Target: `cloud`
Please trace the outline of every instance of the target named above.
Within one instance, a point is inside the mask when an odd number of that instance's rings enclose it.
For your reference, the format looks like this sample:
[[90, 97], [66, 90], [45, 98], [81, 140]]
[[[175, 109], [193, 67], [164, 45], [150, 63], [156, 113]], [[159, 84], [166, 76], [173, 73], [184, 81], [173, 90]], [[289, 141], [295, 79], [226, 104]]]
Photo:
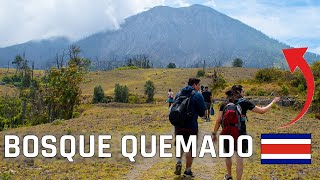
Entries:
[[[155, 6], [160, 5], [164, 5], [165, 1], [163, 0], [101, 0], [97, 1], [85, 0], [46, 0], [12, 1], [0, 0], [0, 35], [0, 47], [1, 47], [23, 42], [34, 39], [39, 39], [48, 38], [54, 36], [66, 36], [73, 40], [79, 39], [99, 31], [118, 28], [120, 23], [127, 17]], [[180, 0], [179, 3], [184, 3]]]
[[[263, 0], [259, 1], [253, 0], [232, 0], [228, 1], [222, 0], [123, 0], [99, 0], [95, 1], [87, 0], [40, 0], [14, 1], [0, 0], [0, 47], [2, 47], [25, 42], [29, 40], [47, 38], [55, 36], [65, 36], [73, 40], [77, 40], [103, 30], [118, 29], [125, 18], [159, 5], [163, 5], [175, 7], [182, 7], [189, 6], [196, 3], [205, 5], [213, 8], [229, 16], [239, 20], [261, 31], [271, 37], [291, 45], [306, 43], [305, 46], [309, 46], [308, 41], [301, 41], [307, 39], [319, 39], [320, 35], [320, 26], [318, 22], [320, 18], [320, 2], [314, 1], [292, 0], [294, 1]], [[313, 43], [312, 47], [318, 47], [320, 44], [314, 45]]]
[[273, 0], [266, 1], [266, 0], [261, 1], [249, 0], [244, 1], [242, 0], [235, 0], [226, 2], [222, 0], [216, 0], [216, 5], [215, 9], [249, 25], [271, 37], [293, 46], [299, 45], [306, 46], [315, 46], [310, 42], [305, 39], [319, 39], [320, 35], [320, 26], [318, 22], [320, 18], [320, 7], [318, 3], [311, 1], [293, 0], [295, 1], [286, 1], [286, 3]]

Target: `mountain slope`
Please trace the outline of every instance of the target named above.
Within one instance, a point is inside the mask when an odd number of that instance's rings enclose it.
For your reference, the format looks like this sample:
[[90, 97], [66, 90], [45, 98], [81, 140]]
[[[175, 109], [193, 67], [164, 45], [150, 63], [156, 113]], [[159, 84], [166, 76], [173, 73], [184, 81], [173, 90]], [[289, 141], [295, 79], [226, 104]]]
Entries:
[[[125, 61], [128, 57], [138, 55], [144, 54], [150, 57], [155, 67], [164, 67], [170, 62], [174, 62], [181, 67], [201, 67], [204, 59], [209, 66], [219, 65], [231, 65], [232, 60], [236, 58], [241, 58], [244, 62], [244, 66], [249, 67], [269, 67], [273, 66], [282, 67], [287, 67], [282, 52], [282, 48], [288, 48], [289, 46], [272, 39], [251, 27], [239, 21], [229, 17], [211, 8], [200, 5], [193, 5], [189, 7], [174, 8], [163, 6], [154, 7], [149, 10], [127, 18], [118, 30], [101, 32], [92, 35], [75, 43], [81, 47], [83, 55], [93, 60], [116, 62], [117, 61]], [[30, 48], [30, 51], [34, 51], [49, 59], [56, 54], [54, 50], [47, 51], [47, 47], [38, 48], [34, 47], [35, 51]], [[312, 53], [307, 53], [305, 56], [309, 63], [320, 59], [320, 56]], [[3, 54], [3, 49], [0, 49], [0, 59]], [[7, 63], [0, 62], [0, 67]], [[59, 44], [56, 49], [62, 49]], [[13, 47], [8, 48], [13, 51]], [[41, 61], [45, 61], [42, 57]]]
[[[281, 49], [290, 47], [286, 45], [268, 37], [262, 33], [238, 21], [218, 12], [211, 8], [199, 5], [194, 5], [186, 8], [174, 8], [162, 6], [156, 7], [144, 12], [126, 19], [119, 30], [111, 32], [100, 33], [77, 42], [88, 55], [95, 54], [99, 57], [108, 57], [109, 59], [116, 55], [122, 57], [138, 54], [147, 54], [154, 60], [160, 64], [165, 65], [169, 62], [174, 62], [182, 66], [191, 66], [206, 59], [206, 63], [210, 65], [215, 65], [219, 62], [222, 64], [230, 64], [233, 59], [238, 57], [244, 60], [244, 65], [248, 67], [253, 67], [286, 66]], [[308, 60], [311, 62], [320, 57], [308, 52]], [[96, 46], [88, 42], [98, 42]]]
[[10, 67], [13, 67], [11, 63], [14, 59], [16, 55], [20, 54], [21, 56], [25, 55], [25, 58], [29, 61], [34, 61], [35, 63], [36, 68], [40, 68], [43, 69], [51, 63], [54, 62], [55, 57], [57, 53], [62, 53], [63, 49], [67, 47], [70, 43], [71, 42], [67, 39], [63, 37], [56, 37], [54, 38], [46, 39], [38, 41], [31, 41], [21, 44], [11, 46], [4, 48], [0, 48], [0, 67], [7, 67], [9, 62]]

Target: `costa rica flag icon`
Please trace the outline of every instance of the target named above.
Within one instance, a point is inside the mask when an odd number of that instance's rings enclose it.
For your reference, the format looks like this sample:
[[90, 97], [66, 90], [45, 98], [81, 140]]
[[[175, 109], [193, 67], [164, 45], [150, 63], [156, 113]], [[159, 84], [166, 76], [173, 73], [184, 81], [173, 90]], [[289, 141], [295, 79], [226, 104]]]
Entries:
[[311, 134], [261, 134], [261, 164], [311, 164]]

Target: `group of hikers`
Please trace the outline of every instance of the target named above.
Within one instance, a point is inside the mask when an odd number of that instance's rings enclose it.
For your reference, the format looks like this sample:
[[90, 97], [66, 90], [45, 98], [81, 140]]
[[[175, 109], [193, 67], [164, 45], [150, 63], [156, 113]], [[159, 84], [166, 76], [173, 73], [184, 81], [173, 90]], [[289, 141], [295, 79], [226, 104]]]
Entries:
[[[200, 79], [196, 78], [190, 78], [187, 86], [183, 88], [173, 98], [173, 92], [169, 89], [167, 102], [169, 102], [170, 111], [169, 116], [170, 122], [174, 125], [175, 135], [182, 135], [186, 145], [191, 135], [198, 135], [198, 116], [203, 117], [206, 121], [210, 121], [210, 110], [212, 99], [212, 95], [207, 86], [201, 91]], [[280, 97], [275, 97], [270, 104], [264, 107], [259, 107], [248, 100], [244, 98], [244, 88], [240, 85], [233, 85], [230, 89], [225, 92], [227, 100], [220, 105], [217, 119], [213, 128], [212, 137], [213, 142], [217, 142], [217, 133], [219, 128], [222, 127], [221, 135], [229, 135], [233, 136], [235, 145], [234, 146], [234, 156], [236, 156], [236, 179], [240, 180], [242, 178], [243, 170], [243, 159], [237, 155], [237, 138], [241, 135], [246, 135], [247, 133], [246, 129], [247, 113], [248, 110], [256, 113], [263, 114], [269, 110], [273, 104], [279, 101]], [[193, 161], [191, 149], [185, 154], [186, 160], [186, 169], [183, 174], [184, 177], [194, 177], [191, 167]], [[233, 178], [231, 169], [232, 167], [232, 162], [231, 157], [225, 159], [225, 161], [227, 172], [223, 179], [227, 180], [232, 180]], [[181, 111], [181, 109], [191, 112], [187, 116], [183, 116], [183, 123], [174, 123], [170, 120], [180, 119], [173, 113]], [[174, 174], [181, 175], [182, 167], [182, 154], [176, 156], [176, 165]], [[248, 148], [246, 141], [242, 141], [242, 151], [246, 152]], [[225, 152], [229, 152], [229, 143], [225, 143], [224, 150]], [[237, 112], [239, 115], [239, 119], [229, 119], [234, 116]], [[181, 107], [186, 105], [186, 109]]]

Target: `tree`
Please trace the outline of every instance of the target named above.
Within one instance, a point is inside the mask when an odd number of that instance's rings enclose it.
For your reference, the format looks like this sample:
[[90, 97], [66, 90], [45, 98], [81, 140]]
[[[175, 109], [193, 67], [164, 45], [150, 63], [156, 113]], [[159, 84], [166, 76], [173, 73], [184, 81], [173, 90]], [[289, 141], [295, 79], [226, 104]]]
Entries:
[[47, 86], [47, 90], [49, 94], [47, 98], [49, 108], [48, 112], [50, 121], [52, 121], [57, 118], [62, 119], [68, 119], [72, 118], [73, 113], [75, 106], [80, 103], [80, 98], [81, 92], [80, 85], [83, 79], [84, 72], [79, 70], [78, 66], [74, 63], [70, 63], [67, 67], [64, 67], [59, 70], [56, 68], [51, 69], [47, 78], [48, 83]]
[[197, 73], [197, 75], [195, 76], [199, 77], [203, 77], [205, 75], [205, 71], [203, 70], [198, 70]]
[[153, 99], [155, 92], [155, 87], [152, 81], [151, 80], [147, 80], [149, 81], [146, 81], [145, 86], [144, 84], [145, 93], [147, 96], [147, 100], [148, 104], [149, 102], [153, 102], [154, 101], [154, 97]]
[[16, 73], [14, 74], [17, 74], [20, 70], [23, 64], [24, 60], [20, 55], [16, 55], [16, 56], [13, 62], [11, 63], [16, 65]]
[[233, 67], [243, 67], [243, 61], [239, 58], [237, 58], [233, 60]]
[[114, 93], [115, 94], [114, 101], [116, 102], [127, 103], [129, 98], [129, 94], [128, 89], [126, 85], [123, 86], [118, 84], [115, 84], [115, 88]]
[[71, 45], [69, 48], [69, 55], [70, 59], [68, 63], [70, 65], [72, 63], [73, 63], [78, 67], [79, 71], [87, 71], [89, 68], [91, 64], [91, 60], [84, 58], [82, 58], [79, 56], [81, 51], [80, 47], [76, 45]]
[[176, 67], [175, 63], [170, 62], [167, 66], [167, 68], [176, 68]]
[[94, 103], [99, 103], [103, 102], [105, 97], [104, 92], [104, 91], [101, 85], [98, 85], [100, 86], [96, 86], [94, 89], [93, 102]]

